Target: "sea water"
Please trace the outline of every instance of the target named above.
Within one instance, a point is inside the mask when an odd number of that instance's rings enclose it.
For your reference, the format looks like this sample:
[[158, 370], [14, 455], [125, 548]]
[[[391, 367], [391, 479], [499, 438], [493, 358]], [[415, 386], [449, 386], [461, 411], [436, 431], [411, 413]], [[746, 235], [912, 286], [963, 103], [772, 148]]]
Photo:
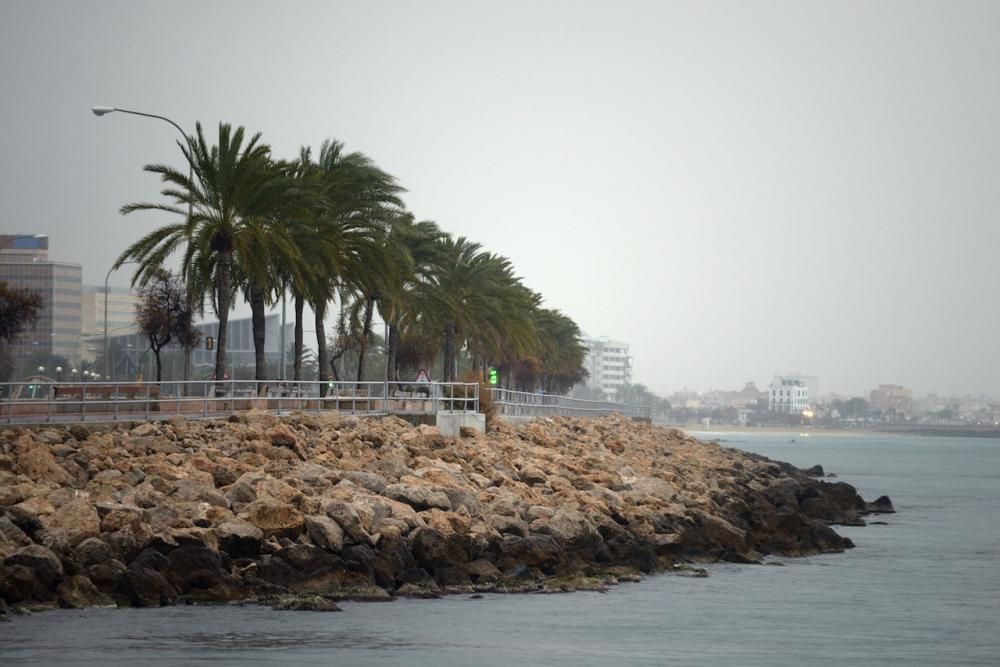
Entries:
[[157, 609], [63, 610], [18, 617], [0, 627], [0, 665], [42, 664], [259, 665], [279, 663], [314, 665], [795, 665], [999, 665], [1000, 656], [1000, 439], [730, 433], [701, 435], [720, 438], [724, 444], [807, 467], [817, 463], [858, 489], [868, 501], [887, 493], [899, 513], [868, 517], [888, 524], [837, 528], [858, 545], [852, 551], [800, 559], [768, 559], [782, 566], [717, 564], [705, 580], [665, 575], [615, 587], [602, 594], [449, 596], [439, 600], [404, 600], [388, 603], [342, 603], [344, 613], [280, 612], [261, 607], [173, 607]]

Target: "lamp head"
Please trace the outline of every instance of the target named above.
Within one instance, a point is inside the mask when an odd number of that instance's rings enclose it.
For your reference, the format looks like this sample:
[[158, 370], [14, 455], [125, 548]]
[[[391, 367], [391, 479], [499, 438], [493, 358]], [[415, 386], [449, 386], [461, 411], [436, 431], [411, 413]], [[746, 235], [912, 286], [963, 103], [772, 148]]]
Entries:
[[97, 116], [102, 116], [112, 112], [115, 110], [114, 108], [105, 106], [92, 106], [92, 112]]

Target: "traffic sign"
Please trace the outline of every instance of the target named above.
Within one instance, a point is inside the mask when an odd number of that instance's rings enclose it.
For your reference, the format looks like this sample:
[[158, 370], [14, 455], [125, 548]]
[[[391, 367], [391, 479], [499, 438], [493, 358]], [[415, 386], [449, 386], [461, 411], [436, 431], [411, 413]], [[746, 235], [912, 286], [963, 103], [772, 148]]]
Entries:
[[429, 383], [430, 381], [429, 377], [427, 373], [426, 369], [421, 369], [418, 373], [416, 377], [415, 382], [420, 383]]

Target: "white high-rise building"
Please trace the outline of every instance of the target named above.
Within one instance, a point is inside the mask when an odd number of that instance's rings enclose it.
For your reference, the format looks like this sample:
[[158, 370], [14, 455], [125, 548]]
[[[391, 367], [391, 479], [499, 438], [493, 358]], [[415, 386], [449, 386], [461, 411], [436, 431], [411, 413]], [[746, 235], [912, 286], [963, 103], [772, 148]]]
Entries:
[[631, 360], [628, 343], [603, 337], [586, 339], [584, 343], [589, 350], [584, 364], [590, 374], [587, 383], [588, 388], [601, 390], [610, 400], [614, 400], [620, 388], [631, 383]]
[[783, 377], [776, 377], [769, 387], [768, 406], [770, 412], [787, 413], [800, 413], [808, 408], [810, 403], [809, 388], [802, 380]]

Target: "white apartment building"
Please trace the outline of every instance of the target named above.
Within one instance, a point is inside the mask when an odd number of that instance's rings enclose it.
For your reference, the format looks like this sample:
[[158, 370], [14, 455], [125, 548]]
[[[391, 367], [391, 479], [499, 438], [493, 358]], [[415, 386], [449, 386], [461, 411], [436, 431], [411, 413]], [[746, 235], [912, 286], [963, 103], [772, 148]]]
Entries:
[[625, 385], [631, 383], [631, 360], [628, 343], [612, 340], [605, 337], [585, 339], [584, 343], [589, 350], [584, 364], [590, 374], [586, 385], [592, 389], [600, 389], [610, 400], [614, 400], [619, 389]]
[[776, 377], [769, 387], [768, 406], [770, 412], [787, 413], [800, 413], [808, 408], [810, 403], [809, 388], [802, 380], [783, 377]]

